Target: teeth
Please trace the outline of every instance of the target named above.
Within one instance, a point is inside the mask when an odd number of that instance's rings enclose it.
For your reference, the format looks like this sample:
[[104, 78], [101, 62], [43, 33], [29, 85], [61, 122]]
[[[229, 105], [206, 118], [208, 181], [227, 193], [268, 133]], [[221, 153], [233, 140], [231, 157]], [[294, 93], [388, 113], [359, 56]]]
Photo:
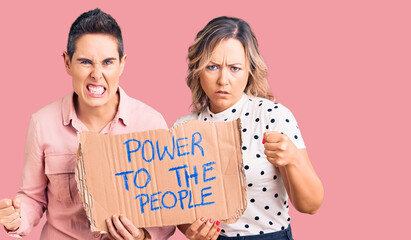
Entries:
[[89, 85], [88, 88], [89, 91], [93, 94], [102, 94], [104, 91], [104, 87], [98, 86], [93, 86]]

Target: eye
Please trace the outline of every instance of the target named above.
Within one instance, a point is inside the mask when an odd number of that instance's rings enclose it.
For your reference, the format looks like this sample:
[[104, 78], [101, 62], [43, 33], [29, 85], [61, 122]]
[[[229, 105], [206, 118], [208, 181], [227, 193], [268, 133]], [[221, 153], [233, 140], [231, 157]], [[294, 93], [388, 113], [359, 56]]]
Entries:
[[232, 71], [237, 72], [241, 70], [241, 68], [233, 66], [231, 68]]
[[91, 61], [89, 60], [84, 59], [79, 62], [82, 64], [91, 64]]
[[218, 69], [218, 66], [216, 65], [210, 65], [206, 67], [208, 70], [214, 70]]
[[103, 63], [105, 65], [109, 65], [113, 64], [113, 61], [111, 60], [104, 60]]

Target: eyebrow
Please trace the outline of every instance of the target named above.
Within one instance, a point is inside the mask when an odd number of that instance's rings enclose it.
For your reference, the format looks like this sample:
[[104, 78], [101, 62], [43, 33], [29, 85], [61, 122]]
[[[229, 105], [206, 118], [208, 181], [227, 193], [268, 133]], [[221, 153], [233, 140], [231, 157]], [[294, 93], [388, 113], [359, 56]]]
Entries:
[[83, 60], [92, 61], [90, 59], [84, 58], [78, 58], [75, 60], [80, 61], [85, 61]]
[[109, 57], [111, 58], [107, 58], [102, 61], [108, 61], [108, 60], [112, 61], [113, 60], [117, 60], [117, 58], [113, 57]]
[[[245, 64], [239, 63], [231, 63], [226, 65], [230, 66], [235, 65], [239, 65], [243, 66]], [[217, 63], [211, 60], [210, 63], [214, 65], [222, 65], [219, 63]]]
[[[111, 61], [116, 60], [118, 59], [114, 57], [110, 57], [102, 60], [105, 61]], [[77, 61], [85, 61], [83, 60], [89, 61], [93, 61], [91, 59], [85, 58], [77, 58]]]

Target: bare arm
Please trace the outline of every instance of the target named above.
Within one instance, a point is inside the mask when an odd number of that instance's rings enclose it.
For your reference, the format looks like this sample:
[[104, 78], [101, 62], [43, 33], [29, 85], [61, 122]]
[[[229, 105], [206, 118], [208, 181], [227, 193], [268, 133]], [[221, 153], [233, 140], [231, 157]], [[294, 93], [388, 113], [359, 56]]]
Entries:
[[309, 159], [306, 149], [297, 149], [293, 142], [289, 138], [287, 135], [276, 132], [267, 132], [264, 134], [265, 144], [264, 142], [265, 152], [268, 160], [277, 167], [279, 167], [286, 190], [294, 207], [299, 211], [305, 213], [313, 214], [318, 210], [322, 203], [324, 195], [324, 191], [322, 183], [315, 171]]

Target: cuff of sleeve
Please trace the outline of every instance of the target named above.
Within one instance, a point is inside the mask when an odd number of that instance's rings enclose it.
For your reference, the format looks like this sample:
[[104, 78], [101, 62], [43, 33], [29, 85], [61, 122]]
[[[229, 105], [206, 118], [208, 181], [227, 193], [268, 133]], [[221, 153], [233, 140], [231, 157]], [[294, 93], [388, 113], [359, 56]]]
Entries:
[[19, 232], [18, 231], [18, 230], [11, 231], [4, 227], [5, 232], [6, 230], [7, 235], [8, 235], [15, 238], [22, 238], [22, 234], [21, 236]]

